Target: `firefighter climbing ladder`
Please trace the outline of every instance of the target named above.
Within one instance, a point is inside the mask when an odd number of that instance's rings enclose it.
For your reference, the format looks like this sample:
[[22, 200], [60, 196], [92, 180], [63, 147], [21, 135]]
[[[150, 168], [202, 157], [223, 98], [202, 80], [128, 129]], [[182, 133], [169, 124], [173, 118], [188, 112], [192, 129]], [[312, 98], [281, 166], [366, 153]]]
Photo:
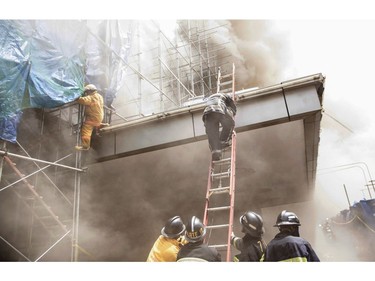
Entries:
[[[222, 150], [222, 155], [221, 160], [210, 162], [207, 188], [203, 221], [207, 228], [206, 241], [210, 247], [216, 248], [220, 253], [225, 252], [225, 261], [231, 261], [231, 246], [230, 241], [233, 228], [235, 189], [235, 174], [236, 152], [236, 133], [233, 131], [230, 145]], [[233, 64], [233, 70], [231, 74], [221, 77], [220, 68], [218, 74], [218, 81], [217, 92], [226, 92], [222, 87], [224, 83], [227, 85], [232, 83], [232, 89], [233, 99], [235, 94], [234, 87], [235, 83], [234, 78], [235, 68]], [[231, 78], [231, 81], [222, 82], [223, 78]]]

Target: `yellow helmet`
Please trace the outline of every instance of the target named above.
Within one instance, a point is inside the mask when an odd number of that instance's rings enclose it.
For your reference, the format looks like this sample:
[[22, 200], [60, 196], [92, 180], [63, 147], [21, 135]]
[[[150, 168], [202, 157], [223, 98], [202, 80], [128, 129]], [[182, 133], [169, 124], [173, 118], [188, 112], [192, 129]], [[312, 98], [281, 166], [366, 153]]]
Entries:
[[85, 86], [84, 91], [84, 92], [89, 91], [97, 91], [97, 90], [96, 86], [92, 84], [89, 84]]

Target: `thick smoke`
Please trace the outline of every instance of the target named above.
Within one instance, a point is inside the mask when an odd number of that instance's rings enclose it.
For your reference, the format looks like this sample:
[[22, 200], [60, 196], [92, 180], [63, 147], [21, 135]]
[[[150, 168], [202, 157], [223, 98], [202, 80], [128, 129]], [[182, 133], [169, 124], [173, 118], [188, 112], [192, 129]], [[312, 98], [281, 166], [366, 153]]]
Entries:
[[262, 87], [272, 85], [276, 82], [280, 81], [281, 76], [288, 57], [288, 50], [283, 37], [284, 34], [276, 32], [272, 25], [272, 22], [259, 20], [254, 21], [233, 20], [229, 22], [230, 26], [228, 31], [229, 39], [232, 43], [231, 53], [235, 59], [236, 71], [236, 79], [238, 80], [239, 88], [247, 89], [253, 87]]
[[[81, 192], [79, 238], [78, 245], [85, 250], [80, 252], [80, 260], [111, 261], [145, 261], [151, 248], [166, 220], [172, 216], [179, 215], [186, 221], [192, 215], [203, 217], [205, 195], [210, 157], [207, 140], [198, 142], [122, 158], [89, 166], [88, 171], [81, 176]], [[294, 153], [294, 147], [304, 145], [294, 133], [301, 124], [291, 122], [282, 125], [259, 129], [238, 134], [238, 151], [250, 150], [249, 155], [238, 153], [237, 178], [235, 220], [234, 230], [237, 235], [241, 234], [238, 218], [241, 214], [250, 209], [257, 211], [263, 215], [266, 229], [265, 240], [270, 241], [278, 230], [273, 225], [279, 212], [285, 209], [296, 212], [302, 222], [301, 236], [310, 241], [322, 260], [359, 260], [342, 242], [326, 251], [327, 246], [332, 244], [322, 232], [318, 225], [329, 215], [334, 216], [343, 205], [333, 205], [331, 200], [319, 187], [319, 176], [314, 201], [284, 205], [273, 203], [287, 196], [279, 187], [287, 183], [292, 190], [299, 190], [303, 174], [301, 160], [301, 156]], [[289, 57], [289, 47], [286, 34], [276, 31], [270, 21], [208, 20], [205, 27], [221, 26], [210, 38], [214, 43], [223, 44], [226, 50], [218, 54], [224, 62], [235, 63], [236, 67], [237, 90], [252, 87], [263, 87], [281, 82]], [[140, 112], [151, 113], [160, 109], [154, 104], [160, 105], [158, 92], [153, 98], [147, 94], [155, 92], [154, 88], [144, 82], [139, 90], [137, 78], [129, 79], [123, 89], [124, 95], [118, 94], [115, 104], [118, 112], [136, 116]], [[337, 162], [346, 163], [348, 158], [342, 151], [342, 143], [355, 142], [351, 134], [352, 125], [345, 115], [345, 109], [340, 112], [329, 112], [331, 116], [345, 122], [350, 130], [344, 128], [331, 119], [331, 124], [327, 126], [328, 118], [324, 116], [322, 124], [330, 130], [325, 131], [319, 155], [322, 162], [335, 150], [340, 157]], [[140, 31], [142, 48], [151, 49], [157, 39], [158, 26], [149, 21]], [[150, 77], [156, 71], [154, 67], [155, 50], [143, 57], [141, 72]], [[138, 99], [141, 94], [142, 104], [129, 106], [129, 101]], [[362, 140], [369, 143], [371, 139], [358, 136]], [[288, 170], [289, 163], [296, 169], [292, 171]], [[95, 151], [90, 151], [90, 157], [95, 158]], [[9, 206], [1, 204], [2, 211]], [[173, 32], [165, 32], [173, 38]], [[128, 74], [136, 77], [128, 68]], [[58, 252], [55, 257], [51, 260], [58, 260]], [[138, 39], [133, 38], [134, 45]], [[355, 154], [355, 150], [347, 152]]]

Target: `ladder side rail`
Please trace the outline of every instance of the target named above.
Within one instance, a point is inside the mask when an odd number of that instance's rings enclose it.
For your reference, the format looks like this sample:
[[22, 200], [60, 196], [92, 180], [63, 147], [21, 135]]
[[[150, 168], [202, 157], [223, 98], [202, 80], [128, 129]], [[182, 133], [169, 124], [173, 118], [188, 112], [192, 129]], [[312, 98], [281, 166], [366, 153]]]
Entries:
[[[236, 168], [235, 164], [236, 162], [236, 133], [233, 129], [232, 136], [231, 159], [231, 166], [230, 189], [230, 200], [231, 200], [230, 204], [229, 225], [228, 231], [227, 246], [228, 244], [227, 256], [226, 258], [228, 262], [230, 261], [231, 257], [231, 234], [233, 230], [234, 211], [235, 195], [235, 178]], [[235, 88], [235, 65], [233, 62], [232, 67], [232, 97], [234, 102], [236, 103]]]
[[212, 161], [210, 161], [208, 177], [208, 181], [206, 195], [205, 202], [205, 206], [203, 220], [204, 225], [207, 226], [208, 224], [208, 213], [209, 203], [210, 191], [212, 187], [212, 179], [211, 175], [213, 171], [213, 165]]
[[[227, 246], [227, 250], [226, 261], [230, 263], [231, 257], [231, 234], [233, 230], [234, 211], [235, 187], [235, 173], [236, 151], [236, 134], [234, 129], [232, 135], [231, 158], [230, 167], [230, 171], [229, 178], [230, 176], [229, 189], [230, 202], [229, 211], [229, 221], [228, 225]], [[235, 66], [233, 62], [232, 67], [232, 75], [228, 74], [227, 77], [232, 76], [232, 82], [231, 80], [232, 86], [232, 98], [235, 104], [236, 101], [235, 90]], [[228, 84], [230, 83], [225, 83]]]
[[51, 237], [53, 236], [53, 234], [48, 227], [43, 221], [39, 215], [37, 213], [16, 190], [12, 190], [20, 200], [25, 207], [31, 212], [38, 222], [39, 222], [46, 232], [48, 232]]
[[233, 231], [234, 212], [235, 194], [235, 176], [236, 150], [236, 135], [235, 131], [233, 131], [232, 135], [232, 139], [231, 156], [232, 154], [231, 167], [230, 188], [229, 190], [230, 194], [230, 200], [229, 221], [228, 234], [227, 243], [228, 247], [226, 260], [229, 262], [231, 259], [231, 234]]

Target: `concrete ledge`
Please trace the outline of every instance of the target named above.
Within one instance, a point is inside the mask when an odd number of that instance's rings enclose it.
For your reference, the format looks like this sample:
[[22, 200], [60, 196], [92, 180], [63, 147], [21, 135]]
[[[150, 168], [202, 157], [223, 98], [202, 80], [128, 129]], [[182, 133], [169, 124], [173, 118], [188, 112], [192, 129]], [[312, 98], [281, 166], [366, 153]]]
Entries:
[[[99, 141], [94, 141], [93, 146], [97, 154], [97, 161], [100, 162], [127, 156], [198, 141], [206, 138], [204, 125], [202, 119], [202, 114], [205, 104], [198, 104], [193, 106], [189, 106], [123, 123], [118, 125], [107, 127], [102, 130], [103, 135]], [[311, 127], [311, 122], [319, 122], [314, 115], [321, 112], [322, 106], [322, 96], [325, 78], [320, 74], [316, 74], [288, 81], [267, 88], [243, 90], [236, 92], [238, 112], [236, 119], [236, 131], [240, 132], [301, 119], [309, 120], [306, 129], [309, 133], [308, 139], [312, 139], [310, 134], [319, 134], [315, 127]], [[313, 161], [310, 156], [309, 161]]]

